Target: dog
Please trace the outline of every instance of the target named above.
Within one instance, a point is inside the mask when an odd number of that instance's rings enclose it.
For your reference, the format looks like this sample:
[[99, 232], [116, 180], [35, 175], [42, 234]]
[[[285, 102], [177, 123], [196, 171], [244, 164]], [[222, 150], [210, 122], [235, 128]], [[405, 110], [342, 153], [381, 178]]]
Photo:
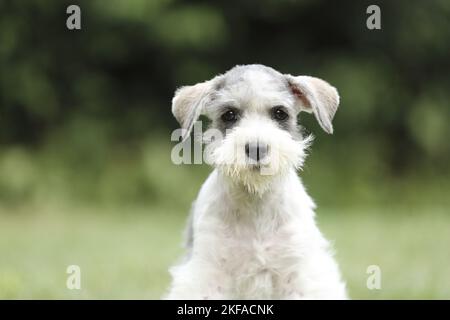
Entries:
[[206, 130], [205, 135], [212, 130], [221, 134], [222, 139], [215, 137], [206, 142], [209, 160], [214, 169], [203, 185], [196, 200], [193, 204], [187, 227], [186, 254], [182, 261], [170, 269], [172, 281], [165, 299], [347, 299], [346, 287], [327, 241], [316, 226], [314, 213], [315, 205], [306, 192], [297, 174], [302, 165], [312, 138], [303, 134], [302, 129], [297, 123], [297, 117], [301, 110], [313, 114], [322, 128], [328, 133], [333, 133], [332, 120], [339, 104], [339, 96], [337, 90], [325, 81], [314, 77], [283, 74], [267, 66], [254, 64], [238, 66], [205, 82], [179, 88], [176, 92], [172, 102], [172, 112], [184, 131], [184, 139], [188, 138], [195, 123], [202, 114], [211, 120], [210, 129]]

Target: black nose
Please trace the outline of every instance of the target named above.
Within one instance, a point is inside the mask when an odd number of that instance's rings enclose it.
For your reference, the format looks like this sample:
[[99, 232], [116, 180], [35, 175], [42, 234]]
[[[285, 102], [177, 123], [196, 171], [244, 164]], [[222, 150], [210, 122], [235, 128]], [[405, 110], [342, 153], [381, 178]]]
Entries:
[[254, 143], [247, 143], [245, 146], [245, 152], [247, 157], [258, 162], [258, 161], [262, 160], [266, 156], [268, 152], [268, 148], [267, 144], [259, 143], [261, 142], [258, 142]]

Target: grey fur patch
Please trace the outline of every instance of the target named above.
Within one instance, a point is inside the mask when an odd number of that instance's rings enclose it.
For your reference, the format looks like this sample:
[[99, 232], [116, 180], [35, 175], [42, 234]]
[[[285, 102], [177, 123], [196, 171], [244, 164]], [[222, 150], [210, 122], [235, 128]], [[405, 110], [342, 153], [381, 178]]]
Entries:
[[191, 255], [194, 241], [193, 219], [193, 215], [195, 203], [192, 206], [191, 210], [187, 219], [186, 228], [184, 232], [184, 246], [186, 250], [186, 259], [189, 259]]

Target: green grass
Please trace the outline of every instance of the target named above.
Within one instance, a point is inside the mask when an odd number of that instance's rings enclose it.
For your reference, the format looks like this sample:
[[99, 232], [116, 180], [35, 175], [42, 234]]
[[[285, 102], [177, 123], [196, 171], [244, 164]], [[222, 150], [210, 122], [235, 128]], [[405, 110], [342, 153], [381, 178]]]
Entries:
[[[346, 212], [332, 211], [319, 217], [320, 224], [327, 237], [333, 240], [337, 251], [337, 257], [348, 285], [351, 297], [355, 299], [450, 299], [450, 251], [448, 247], [450, 243], [450, 217], [444, 209], [422, 210], [380, 208], [379, 210]], [[381, 269], [382, 277], [381, 290], [368, 290], [366, 286], [367, 277], [370, 276], [366, 273], [368, 265], [378, 265]]]
[[[64, 209], [39, 207], [16, 210], [13, 214], [0, 209], [0, 298], [87, 299], [91, 298], [108, 299], [159, 299], [169, 284], [168, 267], [177, 259], [182, 251], [180, 245], [184, 216], [170, 210], [136, 207], [109, 209], [105, 207]], [[450, 216], [442, 210], [427, 211], [386, 209], [375, 212], [356, 210], [352, 212], [321, 209], [319, 213], [319, 224], [326, 236], [334, 242], [338, 260], [348, 285], [351, 297], [355, 299], [424, 298], [450, 299]], [[73, 264], [79, 265], [81, 269], [82, 290], [67, 290], [66, 285], [66, 267]], [[366, 270], [369, 265], [378, 265], [382, 272], [382, 290], [367, 290], [366, 285]]]

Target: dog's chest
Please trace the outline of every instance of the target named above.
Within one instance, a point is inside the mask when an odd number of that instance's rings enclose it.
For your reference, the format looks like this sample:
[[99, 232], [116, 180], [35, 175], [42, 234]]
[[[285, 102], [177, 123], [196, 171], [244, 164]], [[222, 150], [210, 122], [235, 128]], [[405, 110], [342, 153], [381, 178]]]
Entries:
[[294, 231], [281, 223], [278, 227], [279, 221], [272, 221], [268, 224], [257, 220], [253, 223], [249, 224], [244, 223], [236, 225], [234, 229], [228, 230], [228, 234], [225, 236], [227, 245], [222, 246], [221, 255], [223, 266], [231, 277], [233, 284], [233, 295], [241, 298], [254, 297], [270, 299], [275, 297], [282, 282], [286, 280], [293, 271], [293, 267], [298, 261], [298, 257], [293, 249], [296, 245]]

